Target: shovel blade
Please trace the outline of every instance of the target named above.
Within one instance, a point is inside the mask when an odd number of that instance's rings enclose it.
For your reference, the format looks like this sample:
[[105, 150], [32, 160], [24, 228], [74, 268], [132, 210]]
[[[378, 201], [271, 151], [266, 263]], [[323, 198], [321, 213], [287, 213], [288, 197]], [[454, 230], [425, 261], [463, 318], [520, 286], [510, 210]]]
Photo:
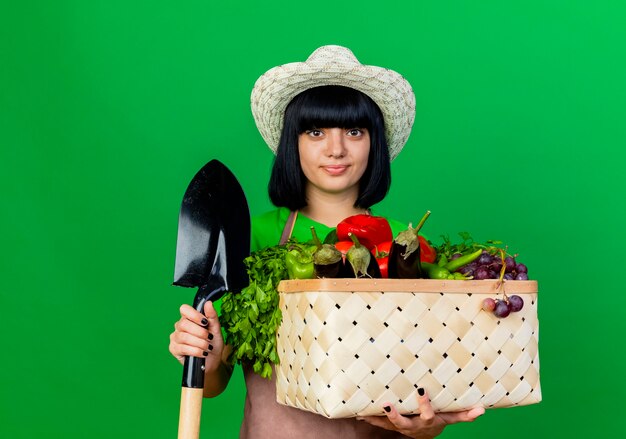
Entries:
[[[211, 160], [192, 179], [184, 195], [179, 216], [174, 282], [176, 286], [207, 288], [211, 290], [221, 289], [225, 291], [238, 292], [247, 285], [248, 279], [243, 260], [249, 255], [250, 243], [250, 215], [244, 192], [236, 178], [228, 168], [217, 160]], [[211, 298], [216, 301], [219, 296]]]

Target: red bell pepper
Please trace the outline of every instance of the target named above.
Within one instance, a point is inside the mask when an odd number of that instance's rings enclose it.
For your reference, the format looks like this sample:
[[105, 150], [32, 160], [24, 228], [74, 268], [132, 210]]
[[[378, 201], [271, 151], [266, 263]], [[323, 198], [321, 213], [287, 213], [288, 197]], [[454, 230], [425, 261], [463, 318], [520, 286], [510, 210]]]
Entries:
[[388, 267], [389, 253], [392, 245], [392, 241], [388, 241], [376, 245], [372, 251], [372, 253], [376, 259], [381, 273], [381, 278], [388, 278]]
[[335, 248], [341, 252], [343, 261], [345, 262], [346, 255], [348, 251], [354, 244], [352, 240], [348, 241], [339, 241], [334, 244]]
[[392, 230], [387, 220], [383, 217], [375, 216], [367, 214], [358, 214], [349, 217], [340, 222], [337, 227], [337, 235], [339, 241], [346, 241], [350, 240], [349, 233], [354, 234], [358, 239], [360, 243], [371, 251], [375, 245], [384, 242], [393, 240]]
[[435, 263], [437, 257], [437, 253], [435, 249], [425, 238], [418, 234], [418, 238], [420, 247], [420, 262]]

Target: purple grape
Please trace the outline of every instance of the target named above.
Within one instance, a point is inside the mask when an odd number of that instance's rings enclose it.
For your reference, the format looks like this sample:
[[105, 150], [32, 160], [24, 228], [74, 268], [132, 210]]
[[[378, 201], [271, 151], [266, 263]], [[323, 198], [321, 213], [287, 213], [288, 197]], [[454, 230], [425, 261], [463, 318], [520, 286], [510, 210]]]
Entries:
[[450, 258], [450, 261], [457, 259], [463, 255], [459, 253], [457, 253], [453, 254]]
[[500, 300], [496, 300], [496, 306], [493, 312], [495, 316], [499, 318], [503, 318], [507, 317], [510, 313], [509, 305], [504, 301]]
[[499, 273], [492, 269], [489, 269], [489, 279], [498, 279], [499, 277]]
[[482, 308], [483, 310], [491, 312], [492, 311], [495, 309], [496, 303], [494, 299], [490, 298], [485, 298], [482, 303]]
[[490, 278], [489, 277], [489, 270], [487, 267], [483, 266], [479, 266], [474, 272], [474, 278], [478, 280], [482, 280]]
[[504, 270], [507, 272], [512, 272], [516, 267], [515, 259], [514, 258], [509, 256], [505, 258], [506, 269]]
[[469, 277], [474, 275], [474, 270], [468, 263], [468, 265], [461, 267], [456, 271], [459, 272]]
[[521, 310], [523, 308], [524, 302], [522, 298], [520, 296], [516, 295], [508, 296], [510, 309], [513, 312], [517, 312]]
[[525, 264], [521, 263], [519, 263], [516, 265], [516, 269], [517, 273], [528, 273], [528, 270]]
[[518, 273], [515, 278], [515, 280], [528, 280], [528, 276], [527, 273]]
[[472, 273], [473, 274], [475, 270], [480, 266], [474, 261], [463, 266], [456, 270], [458, 272], [464, 273], [464, 275], [466, 271], [471, 271]]
[[484, 251], [483, 252], [479, 258], [477, 260], [480, 265], [488, 265], [492, 263], [493, 259], [491, 255], [488, 252]]
[[515, 278], [513, 274], [511, 273], [505, 273], [503, 279], [506, 280], [514, 280]]
[[496, 257], [494, 257], [494, 259], [492, 263], [491, 264], [491, 268], [496, 271], [498, 272], [500, 271], [502, 267], [502, 263], [500, 258]]

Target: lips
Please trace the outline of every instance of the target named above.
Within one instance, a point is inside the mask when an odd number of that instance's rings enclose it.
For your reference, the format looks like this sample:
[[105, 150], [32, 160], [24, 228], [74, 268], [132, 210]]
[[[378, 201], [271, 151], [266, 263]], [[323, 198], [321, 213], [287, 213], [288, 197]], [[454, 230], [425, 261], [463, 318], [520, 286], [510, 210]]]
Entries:
[[348, 170], [348, 165], [326, 165], [321, 168], [329, 174], [334, 176], [341, 175], [346, 172], [347, 168]]

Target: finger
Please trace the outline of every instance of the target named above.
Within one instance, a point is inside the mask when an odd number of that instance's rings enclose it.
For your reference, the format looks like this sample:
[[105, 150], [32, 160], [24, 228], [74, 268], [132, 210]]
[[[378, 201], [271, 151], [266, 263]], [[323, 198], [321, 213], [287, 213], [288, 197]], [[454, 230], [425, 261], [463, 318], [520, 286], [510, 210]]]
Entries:
[[411, 427], [412, 423], [410, 419], [401, 415], [400, 414], [391, 403], [386, 403], [382, 405], [386, 415], [386, 416], [390, 423], [398, 430], [403, 430]]
[[183, 317], [174, 325], [176, 333], [186, 333], [194, 336], [195, 337], [207, 340], [208, 338], [209, 331], [207, 328], [200, 326], [193, 322]]
[[427, 421], [434, 419], [435, 413], [430, 402], [429, 397], [427, 393], [424, 388], [419, 388], [417, 392], [417, 397], [420, 417], [422, 420]]
[[173, 333], [170, 338], [170, 342], [169, 349], [171, 353], [180, 363], [184, 363], [184, 356], [191, 356], [201, 358], [205, 357], [209, 355], [209, 351], [200, 347], [191, 345], [178, 343], [175, 339]]
[[208, 321], [207, 325], [207, 329], [214, 335], [221, 332], [222, 328], [220, 325], [220, 320], [217, 315], [217, 312], [213, 306], [213, 302], [210, 301], [204, 304], [204, 312]]
[[371, 425], [389, 430], [393, 430], [394, 426], [386, 416], [366, 416], [364, 417], [357, 417], [358, 420], [366, 422]]
[[198, 348], [193, 346], [185, 345], [179, 345], [171, 350], [173, 354], [177, 359], [182, 360], [186, 356], [201, 358], [205, 358], [209, 355], [209, 351]]
[[477, 418], [485, 413], [485, 409], [482, 407], [478, 407], [466, 411], [458, 412], [450, 412], [442, 413], [444, 412], [438, 414], [447, 424], [451, 424], [461, 422], [473, 422]]
[[180, 312], [181, 316], [201, 326], [207, 326], [208, 322], [207, 318], [201, 313], [189, 305], [183, 304], [180, 308]]
[[214, 344], [221, 344], [222, 340], [221, 325], [220, 326], [218, 315], [211, 301], [209, 301], [204, 305], [204, 310], [206, 317], [208, 321], [207, 327], [208, 333], [208, 339]]
[[212, 301], [207, 301], [204, 306], [204, 312], [208, 319], [209, 318], [217, 318], [217, 312], [215, 309]]
[[[204, 351], [209, 350], [209, 346], [210, 342], [206, 336], [199, 337], [187, 332], [178, 331], [171, 334], [170, 341], [176, 345], [187, 346], [200, 349]], [[194, 323], [189, 323], [192, 325]]]

